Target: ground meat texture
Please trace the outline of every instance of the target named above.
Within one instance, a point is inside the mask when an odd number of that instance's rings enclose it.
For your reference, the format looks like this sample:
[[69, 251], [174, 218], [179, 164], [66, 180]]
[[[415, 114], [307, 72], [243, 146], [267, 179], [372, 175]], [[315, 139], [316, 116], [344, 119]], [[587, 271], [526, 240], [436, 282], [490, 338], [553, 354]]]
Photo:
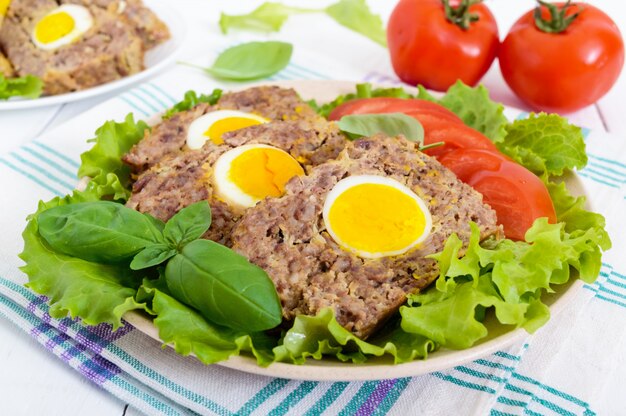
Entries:
[[320, 117], [303, 101], [299, 97], [293, 89], [287, 89], [271, 86], [263, 86], [223, 95], [215, 107], [202, 103], [188, 111], [178, 113], [154, 127], [151, 132], [146, 132], [146, 136], [124, 156], [123, 161], [130, 166], [134, 173], [138, 173], [154, 165], [166, 156], [186, 149], [186, 138], [189, 125], [197, 118], [209, 112], [224, 109], [237, 110], [256, 114], [275, 121], [290, 121], [312, 129], [318, 128], [326, 125], [325, 121]]
[[[334, 124], [325, 123], [322, 130], [311, 130], [294, 121], [276, 122], [253, 126], [225, 135], [225, 143], [217, 146], [208, 140], [200, 150], [179, 151], [176, 155], [168, 155], [159, 163], [139, 175], [133, 186], [132, 194], [127, 206], [166, 221], [181, 209], [195, 202], [208, 200], [212, 209], [212, 226], [204, 237], [229, 246], [231, 231], [241, 214], [234, 211], [226, 204], [213, 197], [211, 177], [212, 168], [219, 156], [232, 148], [245, 144], [266, 144], [285, 150], [303, 165], [317, 164], [316, 161], [327, 160], [326, 156], [337, 157], [346, 141]], [[198, 106], [192, 111], [200, 111]]]
[[14, 72], [12, 67], [10, 63], [2, 53], [0, 51], [0, 74], [1, 74], [5, 77], [12, 77], [14, 76]]
[[[44, 94], [51, 95], [81, 90], [122, 78], [140, 71], [144, 68], [144, 52], [151, 46], [168, 38], [169, 34], [164, 24], [138, 0], [133, 0], [128, 3], [120, 1], [54, 0], [12, 0], [0, 31], [0, 45], [19, 76], [30, 74], [40, 77], [44, 83]], [[37, 47], [31, 40], [31, 34], [37, 22], [48, 13], [64, 3], [80, 4], [88, 8], [94, 20], [93, 26], [77, 41], [53, 50], [44, 50]], [[139, 15], [144, 16], [142, 23], [135, 16]]]
[[[308, 176], [294, 178], [288, 183], [286, 195], [280, 198], [266, 199], [247, 211], [235, 227], [232, 236], [233, 248], [267, 271], [275, 285], [282, 303], [284, 319], [293, 320], [297, 314], [314, 315], [327, 306], [333, 308], [339, 323], [359, 337], [365, 338], [371, 334], [406, 301], [406, 294], [416, 292], [430, 284], [438, 274], [437, 262], [425, 256], [441, 251], [446, 239], [454, 232], [466, 243], [470, 240], [469, 221], [478, 223], [482, 238], [501, 233], [494, 210], [483, 203], [481, 195], [457, 179], [455, 175], [432, 158], [418, 151], [414, 144], [402, 138], [389, 138], [381, 136], [349, 143], [338, 159], [324, 163], [311, 169]], [[364, 259], [340, 248], [326, 232], [322, 215], [323, 205], [327, 194], [338, 181], [348, 176], [361, 174], [384, 175], [403, 183], [423, 199], [429, 208], [433, 221], [432, 233], [420, 246], [402, 255], [375, 259]]]

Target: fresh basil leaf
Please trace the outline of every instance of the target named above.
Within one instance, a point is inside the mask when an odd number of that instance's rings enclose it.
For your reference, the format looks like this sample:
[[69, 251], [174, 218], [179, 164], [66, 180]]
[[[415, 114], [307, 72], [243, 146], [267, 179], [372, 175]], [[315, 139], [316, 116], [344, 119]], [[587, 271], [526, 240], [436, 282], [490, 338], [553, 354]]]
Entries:
[[32, 75], [27, 75], [23, 77], [15, 78], [5, 78], [1, 72], [0, 74], [0, 100], [6, 100], [12, 97], [35, 98], [39, 97], [42, 93], [43, 89], [43, 83], [41, 79]]
[[170, 243], [170, 247], [180, 249], [188, 243], [201, 237], [209, 228], [211, 224], [211, 210], [207, 201], [202, 201], [190, 205], [184, 208], [168, 220], [164, 227], [163, 234], [166, 240]]
[[38, 217], [40, 234], [55, 251], [90, 261], [110, 263], [120, 262], [129, 259], [147, 246], [163, 242], [162, 231], [163, 223], [149, 216], [128, 208], [121, 204], [108, 201], [94, 201], [61, 206], [49, 209], [41, 213]]
[[422, 125], [414, 118], [401, 113], [388, 113], [386, 114], [361, 114], [344, 116], [339, 120], [338, 125], [342, 131], [349, 134], [352, 138], [365, 137], [369, 137], [379, 133], [383, 133], [390, 137], [394, 137], [398, 135], [404, 135], [408, 140], [419, 144], [423, 143], [424, 133]]
[[373, 14], [370, 10], [365, 0], [340, 0], [340, 1], [326, 8], [326, 13], [340, 24], [350, 29], [367, 37], [377, 43], [385, 47], [387, 46], [387, 39], [385, 27], [380, 16]]
[[550, 176], [561, 176], [565, 170], [580, 169], [586, 165], [587, 158], [582, 130], [578, 127], [569, 123], [566, 119], [556, 114], [541, 114], [531, 114], [528, 118], [517, 120], [506, 127], [507, 133], [503, 142], [498, 144], [498, 148], [539, 175], [546, 174]]
[[219, 244], [208, 240], [195, 240], [188, 244], [168, 262], [165, 274], [168, 288], [176, 299], [195, 308], [207, 319], [215, 323], [232, 328], [255, 332], [272, 328], [280, 324], [282, 317], [281, 305], [274, 286], [264, 270], [250, 263], [246, 258]]
[[263, 4], [248, 14], [240, 15], [229, 15], [222, 13], [220, 17], [219, 23], [222, 33], [226, 34], [229, 30], [234, 28], [260, 31], [265, 32], [279, 31], [289, 16], [295, 14], [314, 12], [318, 12], [319, 10], [287, 6], [281, 3], [268, 2]]
[[240, 81], [251, 80], [268, 77], [278, 72], [287, 66], [291, 58], [293, 48], [290, 43], [275, 41], [268, 41], [266, 42], [254, 42], [244, 43], [230, 48], [221, 53], [211, 67], [204, 69], [210, 74], [218, 78], [227, 80]]
[[22, 235], [24, 242], [24, 249], [19, 256], [26, 264], [20, 269], [28, 276], [29, 282], [27, 286], [37, 293], [48, 296], [50, 305], [50, 315], [56, 318], [62, 318], [68, 315], [73, 318], [81, 317], [82, 322], [88, 325], [95, 325], [107, 322], [115, 329], [123, 325], [122, 317], [128, 310], [145, 309], [146, 305], [135, 300], [135, 294], [142, 279], [124, 265], [109, 265], [91, 262], [59, 253], [52, 249], [40, 235], [38, 220], [42, 212], [58, 206], [96, 200], [99, 196], [99, 189], [92, 188], [85, 191], [77, 191], [62, 198], [57, 197], [47, 202], [40, 202], [36, 213], [29, 217], [29, 221]]
[[199, 97], [196, 92], [192, 90], [187, 91], [184, 95], [184, 99], [165, 111], [162, 117], [164, 119], [170, 118], [177, 113], [189, 110], [200, 103], [207, 103], [211, 105], [215, 105], [221, 97], [222, 93], [222, 89], [214, 89], [209, 95], [201, 94]]
[[133, 270], [145, 269], [151, 267], [161, 264], [175, 255], [176, 255], [177, 251], [166, 244], [156, 244], [147, 247], [134, 256], [134, 257], [130, 264], [130, 268]]
[[461, 80], [452, 85], [440, 100], [428, 93], [420, 84], [417, 98], [435, 102], [442, 105], [450, 110], [460, 117], [466, 125], [482, 133], [496, 143], [502, 141], [506, 133], [506, 127], [509, 123], [503, 113], [504, 109], [502, 105], [491, 100], [487, 89], [482, 85], [475, 87], [466, 86]]

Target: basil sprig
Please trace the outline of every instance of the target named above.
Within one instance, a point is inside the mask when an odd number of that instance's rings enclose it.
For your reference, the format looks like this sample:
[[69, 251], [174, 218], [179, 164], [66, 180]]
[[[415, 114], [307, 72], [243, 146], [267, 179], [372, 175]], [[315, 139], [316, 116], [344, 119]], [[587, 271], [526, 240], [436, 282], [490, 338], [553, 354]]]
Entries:
[[352, 139], [372, 136], [378, 133], [383, 133], [391, 137], [402, 135], [409, 141], [415, 142], [419, 145], [423, 144], [424, 135], [424, 131], [420, 122], [413, 117], [400, 113], [388, 113], [386, 114], [361, 114], [349, 115], [342, 117], [338, 123], [338, 127]]
[[264, 270], [250, 263], [246, 258], [215, 242], [198, 239], [209, 229], [211, 222], [211, 209], [206, 201], [193, 204], [183, 209], [164, 224], [150, 216], [110, 201], [95, 201], [55, 207], [42, 212], [38, 218], [40, 235], [53, 250], [88, 261], [117, 264], [129, 264], [130, 269], [138, 270], [165, 264], [165, 278], [168, 288], [176, 299], [198, 310], [206, 320], [225, 326], [251, 332], [269, 329], [278, 325], [282, 319], [281, 305], [273, 283]]
[[[227, 49], [221, 53], [211, 67], [199, 67], [209, 74], [217, 78], [234, 81], [246, 81], [268, 77], [278, 72], [287, 66], [291, 58], [293, 48], [290, 43], [275, 41], [268, 41], [264, 42], [250, 42], [241, 44]], [[186, 64], [192, 66], [196, 65]]]

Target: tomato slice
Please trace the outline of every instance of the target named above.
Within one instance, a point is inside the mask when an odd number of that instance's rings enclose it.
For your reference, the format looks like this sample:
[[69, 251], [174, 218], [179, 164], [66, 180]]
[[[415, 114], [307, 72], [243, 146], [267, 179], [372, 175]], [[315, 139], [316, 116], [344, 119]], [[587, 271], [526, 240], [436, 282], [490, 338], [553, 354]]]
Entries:
[[484, 202], [490, 205], [496, 212], [499, 224], [503, 225], [505, 237], [515, 240], [523, 240], [526, 232], [537, 218], [547, 217], [549, 223], [556, 223], [556, 213], [551, 199], [545, 184], [530, 171], [501, 154], [481, 149], [457, 149], [442, 156], [438, 161], [455, 173], [459, 179], [471, 186], [483, 195]]
[[427, 145], [439, 142], [444, 142], [444, 145], [425, 150], [424, 153], [434, 157], [440, 158], [447, 153], [462, 148], [474, 148], [497, 152], [497, 149], [493, 142], [481, 133], [463, 124], [457, 123], [451, 123], [444, 120], [423, 120], [422, 124], [424, 128], [424, 145]]
[[461, 121], [455, 114], [446, 108], [436, 103], [420, 99], [407, 99], [388, 97], [374, 97], [372, 98], [367, 98], [350, 100], [336, 107], [329, 115], [329, 120], [338, 120], [345, 115], [358, 114], [377, 114], [397, 112], [407, 113], [413, 111], [421, 111], [436, 112], [455, 120]]

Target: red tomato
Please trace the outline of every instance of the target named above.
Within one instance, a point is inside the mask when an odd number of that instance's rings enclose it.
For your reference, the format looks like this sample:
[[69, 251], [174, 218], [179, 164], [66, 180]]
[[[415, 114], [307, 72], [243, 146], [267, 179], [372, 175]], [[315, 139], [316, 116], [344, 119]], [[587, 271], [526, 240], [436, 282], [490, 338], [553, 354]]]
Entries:
[[[616, 25], [606, 14], [588, 3], [573, 4], [564, 10], [564, 18], [579, 12], [578, 16], [560, 33], [548, 33], [539, 29], [533, 16], [533, 11], [527, 12], [513, 25], [500, 48], [499, 59], [502, 75], [509, 86], [520, 98], [535, 109], [551, 112], [571, 112], [592, 104], [604, 95], [612, 86], [618, 78], [624, 62], [624, 47], [622, 38]], [[546, 6], [541, 6], [542, 19], [549, 19], [549, 12]], [[562, 11], [563, 2], [558, 4]]]
[[336, 107], [329, 115], [328, 120], [338, 120], [345, 115], [358, 114], [376, 114], [396, 112], [408, 113], [409, 112], [432, 112], [446, 116], [452, 120], [460, 120], [453, 112], [438, 104], [426, 100], [418, 99], [408, 99], [388, 97], [374, 97], [372, 98], [355, 99], [346, 102]]
[[543, 182], [530, 171], [499, 153], [478, 149], [459, 149], [443, 155], [439, 160], [442, 164], [454, 172], [460, 180], [468, 184], [483, 195], [484, 201], [492, 207], [496, 212], [499, 224], [503, 225], [505, 237], [515, 240], [523, 240], [526, 232], [537, 218], [546, 217], [550, 223], [556, 223], [556, 213], [551, 199], [547, 189]]
[[442, 120], [430, 122], [422, 122], [424, 129], [424, 145], [427, 145], [439, 142], [444, 142], [444, 145], [425, 150], [424, 153], [438, 158], [451, 151], [461, 148], [474, 148], [494, 151], [498, 151], [493, 142], [481, 133], [463, 124], [457, 123], [452, 123]]
[[[461, 9], [467, 8], [468, 0], [455, 1], [447, 14], [442, 0], [401, 0], [394, 10], [388, 23], [387, 36], [393, 67], [400, 79], [412, 85], [421, 84], [428, 88], [444, 92], [459, 79], [469, 85], [475, 85], [490, 67], [497, 53], [499, 41], [497, 23], [485, 4], [472, 4], [463, 14]], [[476, 16], [478, 20], [468, 21], [470, 15]], [[453, 13], [461, 16], [454, 17]]]

